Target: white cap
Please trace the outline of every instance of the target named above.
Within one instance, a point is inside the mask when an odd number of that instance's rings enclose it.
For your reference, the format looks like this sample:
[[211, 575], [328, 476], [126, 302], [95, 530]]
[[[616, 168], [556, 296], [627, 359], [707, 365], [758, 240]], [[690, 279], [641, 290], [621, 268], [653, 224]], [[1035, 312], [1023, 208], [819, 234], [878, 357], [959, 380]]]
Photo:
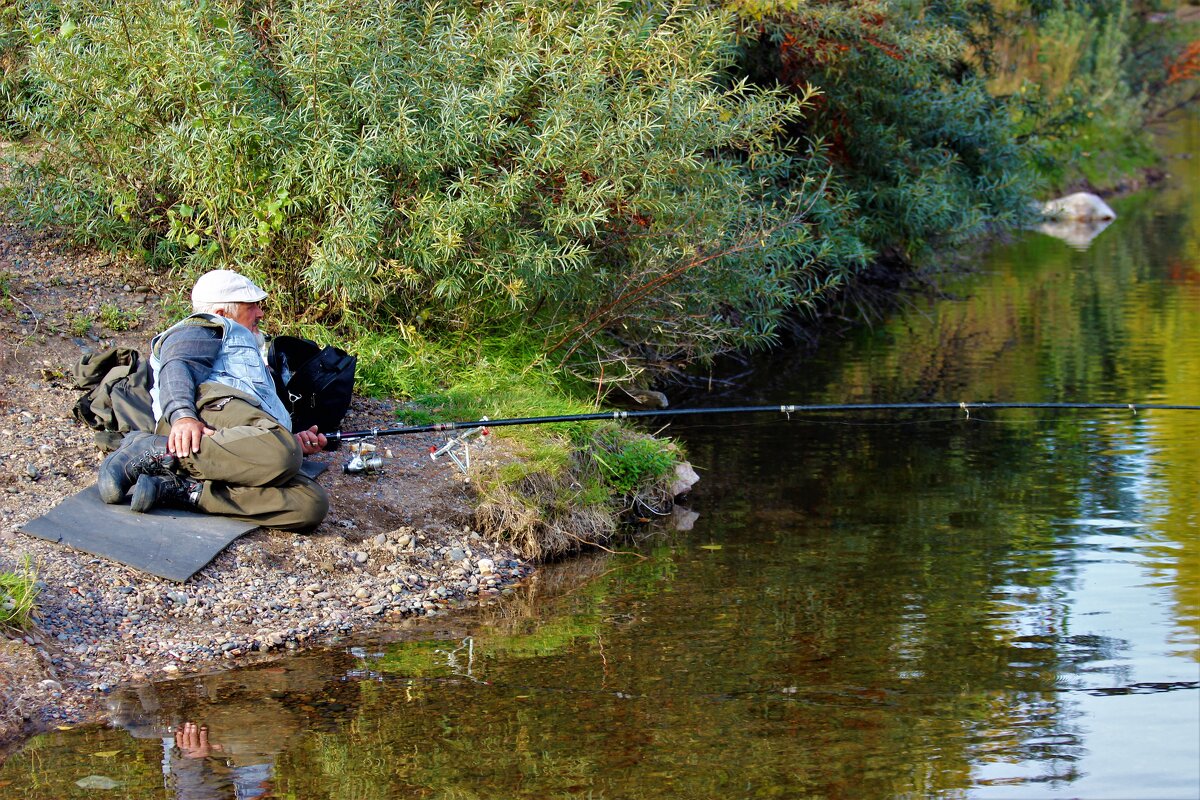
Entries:
[[191, 297], [193, 305], [213, 303], [236, 302], [252, 303], [260, 301], [267, 297], [267, 293], [244, 276], [231, 270], [213, 270], [202, 275], [196, 282], [192, 290]]

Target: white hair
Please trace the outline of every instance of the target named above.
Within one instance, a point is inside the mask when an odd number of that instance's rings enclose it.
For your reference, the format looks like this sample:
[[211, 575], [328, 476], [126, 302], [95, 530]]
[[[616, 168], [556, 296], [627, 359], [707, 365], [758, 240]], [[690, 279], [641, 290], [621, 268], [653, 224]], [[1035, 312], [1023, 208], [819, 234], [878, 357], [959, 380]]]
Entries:
[[[193, 313], [217, 314], [218, 311], [225, 312], [223, 316], [230, 316], [235, 307], [250, 305], [250, 303], [231, 301], [209, 303], [194, 303], [192, 307]], [[268, 341], [262, 331], [255, 331], [253, 334], [259, 350], [263, 355], [265, 360], [269, 345]]]
[[244, 305], [244, 303], [228, 301], [221, 301], [223, 302], [193, 303], [192, 308], [192, 313], [200, 313], [215, 314], [219, 311], [230, 313], [233, 307]]

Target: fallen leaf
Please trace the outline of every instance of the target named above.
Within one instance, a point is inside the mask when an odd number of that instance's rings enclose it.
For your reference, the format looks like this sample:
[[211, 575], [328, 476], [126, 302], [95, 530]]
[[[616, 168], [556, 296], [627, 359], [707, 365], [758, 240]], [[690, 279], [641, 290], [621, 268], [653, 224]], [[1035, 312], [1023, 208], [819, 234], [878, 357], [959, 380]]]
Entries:
[[721, 550], [723, 546], [721, 545], [701, 545], [699, 549], [712, 550]]
[[111, 790], [120, 787], [121, 783], [105, 776], [97, 775], [90, 775], [75, 782], [80, 788], [89, 789]]
[[103, 758], [113, 758], [119, 755], [122, 752], [119, 750], [113, 750], [111, 751], [100, 751], [92, 753], [92, 757]]

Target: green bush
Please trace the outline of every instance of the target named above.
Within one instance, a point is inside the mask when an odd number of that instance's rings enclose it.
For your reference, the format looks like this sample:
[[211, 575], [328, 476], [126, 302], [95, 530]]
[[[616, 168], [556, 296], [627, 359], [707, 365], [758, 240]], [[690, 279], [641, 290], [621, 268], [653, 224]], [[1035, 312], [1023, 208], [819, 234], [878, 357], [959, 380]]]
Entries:
[[672, 444], [666, 441], [649, 438], [634, 438], [614, 432], [604, 439], [606, 446], [592, 453], [592, 457], [597, 461], [608, 484], [620, 496], [633, 496], [640, 489], [655, 484], [672, 472], [679, 459]]
[[[761, 83], [781, 82], [802, 93], [814, 86], [821, 92], [814, 112], [792, 123], [793, 134], [818, 143], [817, 154], [827, 160], [848, 202], [841, 218], [830, 219], [829, 235], [854, 238], [867, 253], [906, 264], [928, 254], [932, 246], [951, 244], [993, 227], [1019, 224], [1027, 218], [1032, 187], [1024, 150], [1014, 141], [1009, 109], [987, 92], [980, 65], [972, 59], [989, 18], [986, 5], [955, 1], [919, 6], [895, 0], [799, 4], [785, 0], [725, 0], [742, 18], [745, 70]], [[787, 180], [795, 185], [811, 172], [811, 166], [803, 173], [790, 172]], [[853, 253], [852, 247], [842, 246], [840, 253]]]
[[388, 332], [401, 325], [435, 337], [450, 332], [521, 331], [539, 340], [543, 350], [609, 380], [637, 369], [625, 356], [690, 358], [769, 342], [782, 311], [819, 293], [832, 279], [820, 263], [829, 246], [812, 235], [814, 220], [831, 206], [822, 181], [796, 181], [783, 193], [777, 183], [794, 168], [780, 143], [783, 125], [798, 118], [807, 97], [723, 81], [733, 53], [729, 15], [677, 5], [654, 11], [620, 0], [565, 5], [554, 0], [351, 4], [310, 0], [290, 4], [143, 0], [18, 0], [19, 20], [6, 34], [24, 88], [9, 115], [41, 140], [40, 158], [16, 170], [24, 185], [17, 208], [35, 222], [66, 222], [87, 239], [139, 251], [155, 263], [195, 270], [234, 265], [266, 283], [288, 312], [327, 324], [354, 322]]
[[0, 272], [0, 308], [11, 313], [15, 311], [16, 305], [13, 294], [12, 285], [13, 276], [9, 273], [5, 272]]
[[101, 323], [110, 330], [116, 332], [135, 330], [141, 325], [143, 313], [141, 308], [126, 309], [114, 303], [106, 303], [101, 306], [99, 316]]
[[1138, 65], [1129, 37], [1142, 26], [1130, 12], [1125, 0], [1109, 0], [1073, 5], [1057, 0], [1042, 4], [1018, 3], [1004, 7], [1005, 29], [993, 53], [997, 66], [990, 85], [993, 93], [1012, 97], [1016, 138], [1028, 147], [1031, 159], [1050, 188], [1059, 191], [1085, 184], [1101, 189], [1116, 185], [1122, 178], [1157, 161], [1145, 124], [1149, 109], [1147, 96], [1134, 86], [1147, 87], [1146, 64]]

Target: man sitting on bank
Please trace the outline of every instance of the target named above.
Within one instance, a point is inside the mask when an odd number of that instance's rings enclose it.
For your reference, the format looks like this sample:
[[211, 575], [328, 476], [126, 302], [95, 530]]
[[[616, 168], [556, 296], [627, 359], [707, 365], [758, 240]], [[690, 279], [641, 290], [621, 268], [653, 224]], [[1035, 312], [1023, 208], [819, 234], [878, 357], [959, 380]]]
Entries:
[[100, 469], [98, 488], [104, 503], [121, 503], [132, 488], [131, 509], [140, 514], [162, 504], [183, 507], [289, 530], [307, 529], [318, 525], [328, 512], [328, 499], [322, 487], [299, 471], [304, 457], [322, 450], [328, 441], [315, 427], [292, 434], [290, 416], [279, 397], [263, 355], [265, 340], [257, 325], [265, 314], [260, 304], [268, 294], [244, 276], [230, 270], [214, 270], [198, 278], [191, 295], [193, 314], [152, 339], [150, 360], [156, 433], [132, 432], [125, 437], [120, 448], [105, 459]]

